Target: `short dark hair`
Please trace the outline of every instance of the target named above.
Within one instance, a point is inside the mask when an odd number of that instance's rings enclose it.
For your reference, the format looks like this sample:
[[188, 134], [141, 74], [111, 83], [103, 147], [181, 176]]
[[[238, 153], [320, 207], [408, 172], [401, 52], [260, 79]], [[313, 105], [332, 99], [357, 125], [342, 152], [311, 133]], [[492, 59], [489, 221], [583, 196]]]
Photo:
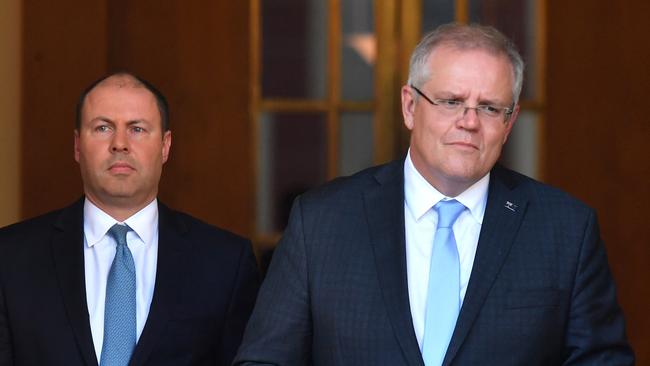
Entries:
[[135, 82], [148, 90], [154, 95], [161, 119], [161, 125], [163, 132], [168, 131], [169, 129], [169, 109], [167, 101], [163, 94], [151, 83], [144, 79], [128, 71], [118, 71], [107, 74], [93, 82], [88, 87], [83, 90], [78, 99], [76, 107], [76, 116], [75, 129], [80, 129], [81, 125], [81, 116], [86, 97], [97, 85], [109, 78], [116, 76], [122, 76], [132, 78]]

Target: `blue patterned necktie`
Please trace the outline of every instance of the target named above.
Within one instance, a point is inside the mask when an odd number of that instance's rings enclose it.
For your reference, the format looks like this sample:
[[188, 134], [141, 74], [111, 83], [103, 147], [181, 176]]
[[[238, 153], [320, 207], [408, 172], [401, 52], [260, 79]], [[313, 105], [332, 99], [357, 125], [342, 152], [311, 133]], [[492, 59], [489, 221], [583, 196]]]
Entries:
[[433, 207], [438, 213], [438, 222], [433, 244], [430, 266], [428, 290], [426, 303], [425, 322], [422, 353], [426, 366], [436, 366], [442, 364], [455, 327], [460, 308], [460, 267], [458, 251], [452, 227], [455, 221], [466, 207], [454, 199], [448, 201], [441, 201]]
[[108, 275], [105, 304], [103, 345], [101, 353], [100, 366], [127, 366], [136, 343], [136, 277], [134, 260], [126, 242], [126, 233], [131, 230], [128, 226], [116, 224], [109, 230], [109, 234], [117, 241], [116, 253]]

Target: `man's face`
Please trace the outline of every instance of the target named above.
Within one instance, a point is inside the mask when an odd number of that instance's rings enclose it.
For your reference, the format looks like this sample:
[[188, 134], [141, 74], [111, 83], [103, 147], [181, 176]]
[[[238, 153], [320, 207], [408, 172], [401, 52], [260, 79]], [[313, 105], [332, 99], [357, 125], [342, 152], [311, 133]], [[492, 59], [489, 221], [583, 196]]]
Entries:
[[153, 94], [145, 88], [134, 84], [132, 79], [118, 76], [109, 78], [98, 85], [87, 95], [81, 114], [81, 124], [79, 130], [75, 132], [75, 160], [79, 163], [86, 196], [99, 207], [142, 208], [156, 197], [163, 164], [167, 161], [171, 142], [171, 133], [162, 131], [160, 114]]
[[[410, 151], [412, 160], [416, 168], [425, 179], [445, 195], [456, 196], [482, 178], [494, 165], [498, 159], [516, 118], [518, 105], [506, 123], [502, 118], [495, 123], [477, 115], [476, 110], [470, 110], [455, 117], [449, 117], [449, 113], [441, 110], [445, 107], [431, 105], [422, 97], [415, 99], [415, 90], [405, 85], [402, 89], [402, 106], [405, 125], [411, 132]], [[450, 99], [462, 102], [471, 107], [475, 107], [480, 104], [487, 104], [510, 107], [513, 101], [512, 86], [514, 82], [511, 65], [505, 56], [491, 54], [483, 50], [461, 50], [445, 46], [441, 46], [433, 50], [428, 60], [429, 80], [422, 85], [415, 85], [431, 99]]]

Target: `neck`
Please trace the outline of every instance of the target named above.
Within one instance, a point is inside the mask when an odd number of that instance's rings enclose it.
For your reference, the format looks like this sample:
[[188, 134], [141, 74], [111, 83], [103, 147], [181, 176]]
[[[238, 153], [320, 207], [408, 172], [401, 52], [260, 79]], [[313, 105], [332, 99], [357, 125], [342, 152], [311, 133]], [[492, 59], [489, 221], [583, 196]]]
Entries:
[[127, 219], [134, 215], [152, 202], [155, 198], [155, 197], [145, 200], [134, 206], [132, 198], [126, 201], [125, 204], [119, 204], [120, 202], [108, 204], [102, 201], [97, 199], [91, 195], [86, 194], [86, 198], [101, 210], [110, 216], [114, 219], [119, 222], [123, 222]]
[[447, 197], [453, 198], [459, 195], [469, 188], [471, 184], [462, 183], [458, 182], [448, 182], [445, 184], [434, 183], [431, 179], [426, 179], [434, 188]]
[[456, 197], [469, 188], [474, 182], [467, 181], [458, 179], [454, 179], [450, 177], [432, 172], [432, 171], [420, 166], [419, 161], [411, 155], [411, 160], [416, 171], [433, 187], [439, 192], [448, 197]]

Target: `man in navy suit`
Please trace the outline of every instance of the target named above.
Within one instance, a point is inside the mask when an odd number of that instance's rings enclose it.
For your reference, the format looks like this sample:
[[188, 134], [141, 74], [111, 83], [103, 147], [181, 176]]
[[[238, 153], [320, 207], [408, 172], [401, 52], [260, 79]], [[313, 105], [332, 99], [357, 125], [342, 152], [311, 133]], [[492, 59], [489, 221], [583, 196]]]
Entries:
[[241, 365], [390, 365], [632, 365], [635, 359], [626, 339], [623, 321], [594, 211], [569, 195], [500, 166], [497, 161], [519, 111], [518, 99], [523, 79], [523, 61], [511, 42], [494, 28], [451, 24], [443, 26], [423, 38], [411, 57], [409, 81], [401, 90], [404, 123], [411, 132], [410, 149], [405, 159], [369, 169], [333, 182], [296, 198], [285, 234], [277, 247], [234, 364]]
[[163, 164], [168, 160], [171, 144], [167, 104], [164, 97], [149, 83], [129, 73], [116, 73], [100, 79], [83, 92], [79, 101], [77, 123], [74, 133], [74, 156], [80, 167], [85, 197], [67, 208], [0, 229], [0, 365], [32, 366], [115, 365], [229, 365], [234, 357], [255, 300], [258, 284], [256, 264], [248, 241], [235, 235], [168, 208], [156, 199]]

